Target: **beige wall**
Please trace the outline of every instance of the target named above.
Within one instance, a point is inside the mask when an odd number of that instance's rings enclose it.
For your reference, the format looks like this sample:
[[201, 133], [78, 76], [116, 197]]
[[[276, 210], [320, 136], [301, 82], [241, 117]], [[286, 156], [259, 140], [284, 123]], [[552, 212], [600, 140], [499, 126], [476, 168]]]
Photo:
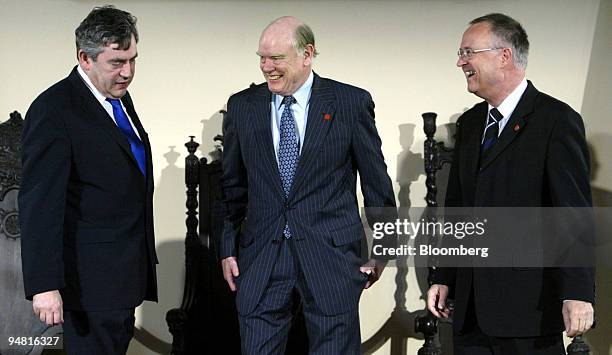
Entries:
[[[440, 125], [480, 100], [466, 92], [464, 75], [455, 67], [456, 51], [467, 22], [473, 18], [489, 12], [504, 12], [522, 21], [532, 45], [527, 75], [538, 88], [566, 102], [578, 111], [585, 110], [585, 89], [599, 93], [588, 99], [590, 107], [607, 103], [601, 111], [590, 111], [585, 117], [590, 136], [601, 132], [610, 135], [609, 112], [610, 5], [606, 3], [599, 14], [600, 28], [595, 39], [608, 45], [592, 47], [600, 5], [598, 0], [487, 1], [483, 0], [382, 1], [161, 1], [132, 0], [115, 2], [117, 6], [136, 14], [141, 35], [136, 78], [130, 89], [140, 116], [152, 139], [157, 188], [156, 222], [160, 269], [160, 304], [147, 304], [141, 308], [138, 322], [157, 337], [170, 342], [164, 318], [166, 310], [179, 304], [182, 284], [184, 220], [184, 192], [181, 167], [188, 135], [195, 135], [201, 143], [204, 135], [206, 152], [212, 149], [211, 138], [219, 132], [220, 120], [216, 112], [223, 107], [229, 95], [246, 87], [249, 83], [262, 81], [255, 52], [260, 31], [272, 18], [289, 14], [302, 17], [315, 31], [320, 54], [315, 63], [316, 73], [369, 89], [376, 103], [377, 125], [383, 140], [383, 149], [392, 177], [411, 184], [410, 204], [422, 207], [425, 191], [421, 165], [405, 161], [408, 153], [422, 154], [423, 135], [420, 114], [427, 111], [438, 112]], [[0, 71], [3, 82], [0, 88], [0, 117], [16, 109], [24, 114], [32, 100], [43, 90], [66, 75], [75, 63], [74, 29], [96, 2], [81, 0], [0, 0]], [[363, 339], [367, 339], [382, 325], [392, 310], [395, 270], [389, 268], [380, 284], [365, 293], [361, 307]], [[407, 307], [412, 311], [424, 308], [415, 283], [414, 270], [410, 268], [408, 276]], [[169, 164], [165, 156], [171, 145], [182, 154], [176, 165]], [[415, 353], [421, 341], [409, 341], [409, 353]], [[147, 353], [137, 344], [133, 345], [130, 354]], [[610, 164], [603, 161], [605, 168], [609, 188]], [[407, 173], [400, 165], [416, 167]], [[601, 70], [607, 70], [607, 77], [598, 76]], [[597, 72], [589, 72], [589, 66], [597, 67]]]
[[582, 105], [582, 114], [587, 123], [587, 135], [592, 146], [595, 170], [594, 185], [612, 191], [612, 165], [609, 158], [612, 147], [612, 100], [611, 96], [612, 84], [612, 0], [603, 0], [600, 5], [589, 68], [586, 84], [584, 88], [584, 97]]

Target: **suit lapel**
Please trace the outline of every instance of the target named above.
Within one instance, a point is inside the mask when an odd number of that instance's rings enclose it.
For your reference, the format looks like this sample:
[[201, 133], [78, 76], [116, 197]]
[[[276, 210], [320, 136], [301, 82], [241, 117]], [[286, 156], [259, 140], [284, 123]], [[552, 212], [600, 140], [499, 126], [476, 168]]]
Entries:
[[524, 128], [527, 123], [526, 116], [533, 112], [535, 100], [538, 92], [532, 84], [528, 81], [528, 85], [511, 116], [504, 128], [497, 142], [491, 147], [489, 152], [483, 156], [480, 165], [481, 170], [486, 168], [495, 158], [501, 154], [520, 133]]
[[[97, 100], [83, 81], [75, 67], [69, 76], [69, 79], [78, 94], [79, 94], [83, 108], [87, 114], [83, 117], [91, 118], [91, 121], [112, 138], [125, 152], [127, 154], [138, 169], [138, 164], [132, 153], [131, 148], [127, 139], [119, 129], [107, 112]], [[132, 109], [134, 116], [130, 117], [136, 117]]]
[[129, 115], [132, 122], [136, 128], [141, 139], [144, 144], [146, 133], [134, 108], [131, 98], [127, 92], [121, 99], [122, 102], [127, 111], [128, 115]]
[[487, 103], [482, 103], [475, 108], [469, 117], [462, 121], [463, 126], [462, 130], [466, 136], [461, 138], [466, 142], [461, 144], [465, 147], [465, 152], [462, 151], [461, 158], [461, 166], [465, 166], [465, 172], [464, 179], [470, 187], [478, 174], [482, 134], [487, 116]]
[[284, 196], [284, 192], [281, 181], [273, 143], [271, 121], [271, 100], [272, 96], [265, 83], [254, 89], [256, 93], [251, 97], [251, 101], [253, 116], [252, 122], [257, 143], [254, 148], [259, 151], [258, 156], [263, 157], [263, 162], [267, 167], [266, 171], [270, 172], [272, 176], [272, 180], [279, 194]]
[[318, 159], [317, 153], [332, 124], [335, 111], [333, 104], [335, 99], [333, 88], [326, 80], [321, 78], [315, 74], [311, 91], [305, 134], [302, 150], [290, 193], [288, 198], [291, 198], [299, 188], [300, 184], [304, 181], [306, 175], [313, 160]]

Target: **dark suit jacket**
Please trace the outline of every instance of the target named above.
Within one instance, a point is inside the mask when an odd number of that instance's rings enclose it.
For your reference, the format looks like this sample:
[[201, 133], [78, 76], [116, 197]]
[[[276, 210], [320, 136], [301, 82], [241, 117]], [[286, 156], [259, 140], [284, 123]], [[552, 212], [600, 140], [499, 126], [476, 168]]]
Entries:
[[[360, 243], [364, 235], [356, 194], [357, 171], [359, 173], [365, 206], [395, 207], [393, 190], [381, 150], [381, 141], [374, 124], [374, 105], [369, 93], [361, 89], [315, 75], [311, 95], [304, 141], [296, 173], [289, 196], [285, 202], [272, 140], [270, 108], [271, 94], [265, 83], [235, 94], [229, 99], [224, 127], [223, 186], [227, 210], [221, 247], [221, 258], [238, 255], [239, 268], [237, 306], [241, 314], [249, 314], [258, 302], [267, 283], [275, 258], [271, 244], [281, 237], [285, 222], [289, 224], [306, 282], [318, 307], [327, 314], [337, 314], [347, 311], [358, 302], [365, 279], [358, 269], [362, 261]], [[240, 225], [246, 217], [244, 233], [240, 233]]]
[[[446, 207], [587, 207], [592, 205], [589, 178], [589, 160], [582, 117], [566, 104], [539, 91], [529, 81], [527, 88], [496, 143], [484, 157], [480, 157], [480, 144], [487, 116], [488, 104], [482, 101], [459, 117], [454, 158], [450, 172], [446, 198]], [[476, 316], [480, 327], [487, 335], [509, 337], [535, 336], [556, 333], [564, 329], [561, 310], [563, 299], [594, 301], [594, 270], [586, 268], [496, 268], [444, 269], [437, 273], [435, 282], [450, 286], [455, 298], [454, 329], [459, 330], [463, 326], [468, 297], [473, 286]]]
[[153, 178], [150, 143], [136, 113], [130, 95], [126, 94], [122, 100], [146, 147], [146, 179], [140, 171], [126, 138], [87, 87], [74, 67], [69, 76], [42, 93], [32, 104], [26, 115], [22, 140], [23, 176], [19, 196], [24, 283], [26, 297], [30, 299], [35, 294], [50, 290], [59, 289], [62, 295], [65, 309], [102, 310], [135, 307], [145, 300], [157, 300], [155, 268], [157, 261], [154, 245], [152, 200], [153, 190]]

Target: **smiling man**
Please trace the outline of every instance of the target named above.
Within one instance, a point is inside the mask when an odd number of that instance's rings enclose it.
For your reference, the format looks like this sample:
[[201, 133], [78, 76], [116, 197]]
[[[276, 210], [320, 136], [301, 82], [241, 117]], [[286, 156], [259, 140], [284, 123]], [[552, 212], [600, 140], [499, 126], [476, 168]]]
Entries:
[[358, 304], [361, 293], [379, 278], [386, 264], [384, 260], [362, 258], [360, 243], [364, 235], [355, 191], [358, 171], [366, 207], [394, 207], [395, 201], [391, 183], [381, 150], [381, 142], [374, 123], [374, 105], [369, 93], [361, 89], [318, 76], [311, 70], [316, 52], [313, 32], [308, 26], [295, 17], [282, 17], [272, 22], [262, 33], [257, 52], [261, 69], [266, 82], [233, 95], [228, 102], [224, 130], [223, 185], [226, 208], [223, 237], [220, 249], [224, 276], [230, 288], [236, 292], [243, 354], [283, 354], [290, 326], [293, 295], [298, 295], [303, 305], [311, 354], [360, 354], [360, 338]]
[[138, 37], [135, 16], [110, 6], [94, 8], [75, 31], [78, 64], [67, 77], [42, 93], [31, 105], [26, 115], [22, 143], [23, 176], [19, 197], [24, 284], [26, 297], [33, 301], [33, 309], [42, 322], [51, 325], [63, 323], [65, 349], [70, 354], [124, 354], [132, 337], [134, 324], [134, 308], [146, 300], [156, 300], [157, 296], [152, 204], [153, 186], [150, 143], [137, 115], [127, 89], [134, 76]]
[[[490, 14], [471, 21], [469, 27], [464, 33], [458, 53], [457, 65], [466, 77], [468, 91], [485, 100], [463, 114], [457, 122], [455, 153], [449, 177], [446, 199], [447, 207], [588, 207], [592, 205], [589, 178], [589, 161], [583, 122], [579, 114], [564, 103], [539, 91], [525, 77], [529, 44], [525, 30], [517, 21], [503, 14]], [[448, 318], [447, 297], [454, 294], [455, 304], [453, 319], [455, 355], [505, 354], [554, 355], [565, 354], [561, 333], [564, 329], [570, 337], [585, 333], [593, 324], [594, 268], [508, 268], [447, 268], [438, 270], [434, 275], [435, 284], [429, 289], [427, 302], [430, 312], [439, 317]]]

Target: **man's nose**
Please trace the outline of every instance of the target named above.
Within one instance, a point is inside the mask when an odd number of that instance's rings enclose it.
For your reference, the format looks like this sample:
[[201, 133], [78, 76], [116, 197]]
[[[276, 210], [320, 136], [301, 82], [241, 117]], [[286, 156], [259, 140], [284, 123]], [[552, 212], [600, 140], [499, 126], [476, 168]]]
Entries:
[[467, 64], [467, 62], [462, 56], [458, 56], [458, 61], [457, 59], [456, 65], [457, 67], [461, 67], [466, 64]]
[[263, 58], [261, 63], [260, 66], [262, 71], [265, 72], [270, 72], [274, 71], [275, 67], [271, 58]]
[[132, 63], [128, 62], [122, 66], [120, 73], [119, 73], [122, 77], [127, 78], [131, 77], [133, 75], [134, 69]]

